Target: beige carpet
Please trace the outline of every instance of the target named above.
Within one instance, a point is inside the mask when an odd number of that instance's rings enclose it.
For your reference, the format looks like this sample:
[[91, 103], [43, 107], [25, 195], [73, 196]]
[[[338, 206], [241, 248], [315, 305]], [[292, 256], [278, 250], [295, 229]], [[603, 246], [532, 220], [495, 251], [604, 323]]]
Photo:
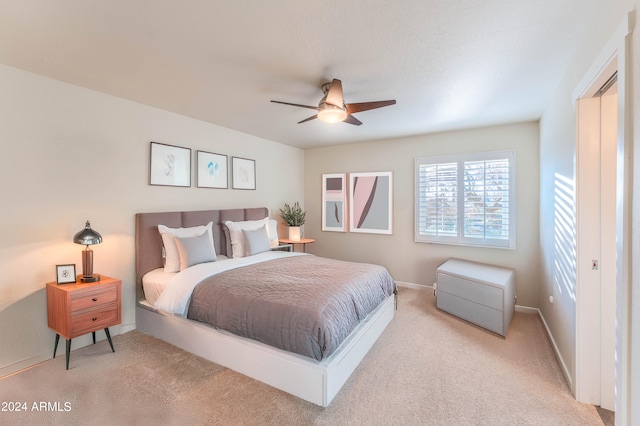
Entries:
[[[114, 337], [115, 353], [111, 353], [106, 340], [73, 352], [69, 372], [64, 369], [64, 356], [43, 363], [0, 381], [0, 402], [26, 402], [27, 412], [0, 412], [0, 424], [131, 425], [263, 424], [282, 425], [333, 424], [348, 425], [602, 425], [595, 407], [575, 402], [563, 379], [540, 320], [536, 315], [516, 313], [506, 340], [437, 310], [431, 292], [400, 288], [397, 316], [328, 408], [321, 408], [190, 354], [136, 331]], [[59, 411], [33, 411], [34, 402], [39, 407], [40, 401]]]

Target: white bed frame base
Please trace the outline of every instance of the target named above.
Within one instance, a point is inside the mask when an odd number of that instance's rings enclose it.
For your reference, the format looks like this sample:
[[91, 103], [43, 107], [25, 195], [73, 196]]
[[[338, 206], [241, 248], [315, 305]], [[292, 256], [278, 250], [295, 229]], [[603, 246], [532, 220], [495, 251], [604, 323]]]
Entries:
[[334, 354], [326, 360], [319, 361], [271, 347], [265, 344], [218, 330], [205, 324], [156, 311], [148, 303], [140, 302], [136, 308], [136, 328], [145, 333], [165, 341], [187, 351], [322, 407], [327, 407], [393, 318], [395, 314], [395, 297], [389, 297], [361, 323]]

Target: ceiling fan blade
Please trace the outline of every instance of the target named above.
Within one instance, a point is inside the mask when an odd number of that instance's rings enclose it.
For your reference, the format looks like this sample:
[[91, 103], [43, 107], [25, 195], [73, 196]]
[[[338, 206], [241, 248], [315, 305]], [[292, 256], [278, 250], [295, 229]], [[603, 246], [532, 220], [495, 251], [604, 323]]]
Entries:
[[341, 81], [337, 79], [333, 79], [329, 90], [326, 97], [326, 103], [343, 109], [344, 102], [343, 101], [343, 94]]
[[271, 100], [271, 102], [276, 103], [293, 106], [311, 109], [315, 110], [319, 110], [320, 109], [316, 106], [311, 106], [298, 104], [286, 102]]
[[297, 124], [299, 124], [304, 123], [317, 118], [317, 113], [316, 115], [309, 117], [303, 120], [298, 122]]
[[364, 124], [352, 115], [347, 115], [346, 119], [343, 122], [359, 126], [359, 125]]
[[384, 101], [378, 101], [370, 102], [356, 103], [346, 104], [345, 106], [349, 115], [355, 113], [369, 110], [388, 106], [396, 104], [396, 100], [388, 100]]

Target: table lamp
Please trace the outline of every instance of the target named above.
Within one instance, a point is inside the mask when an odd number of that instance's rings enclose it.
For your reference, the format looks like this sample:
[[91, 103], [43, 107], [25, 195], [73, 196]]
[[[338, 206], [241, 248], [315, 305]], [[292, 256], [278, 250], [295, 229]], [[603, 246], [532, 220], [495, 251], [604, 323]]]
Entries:
[[102, 236], [97, 232], [91, 229], [90, 221], [87, 221], [84, 229], [75, 234], [73, 239], [74, 243], [81, 244], [86, 246], [82, 253], [82, 275], [79, 280], [82, 282], [95, 282], [100, 280], [100, 276], [96, 274], [93, 274], [93, 252], [89, 247], [89, 245], [98, 244], [102, 242]]

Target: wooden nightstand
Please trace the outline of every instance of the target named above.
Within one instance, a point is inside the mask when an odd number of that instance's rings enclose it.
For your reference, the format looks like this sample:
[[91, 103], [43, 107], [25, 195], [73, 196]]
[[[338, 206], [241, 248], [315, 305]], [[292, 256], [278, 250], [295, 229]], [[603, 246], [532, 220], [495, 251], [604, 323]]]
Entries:
[[[317, 240], [310, 238], [301, 238], [300, 240], [280, 239], [279, 238], [279, 243], [282, 244], [289, 244], [293, 245], [298, 244], [302, 244], [303, 248], [303, 252], [306, 252], [306, 244], [314, 243]], [[292, 251], [295, 251], [295, 247], [294, 250]]]
[[121, 280], [115, 279], [102, 275], [99, 281], [91, 283], [78, 283], [58, 285], [55, 281], [46, 283], [48, 319], [48, 325], [56, 334], [53, 356], [55, 358], [60, 335], [66, 339], [66, 367], [68, 371], [71, 342], [73, 338], [92, 332], [93, 341], [95, 345], [95, 330], [104, 329], [113, 353], [115, 352], [108, 327], [116, 325], [121, 323]]

